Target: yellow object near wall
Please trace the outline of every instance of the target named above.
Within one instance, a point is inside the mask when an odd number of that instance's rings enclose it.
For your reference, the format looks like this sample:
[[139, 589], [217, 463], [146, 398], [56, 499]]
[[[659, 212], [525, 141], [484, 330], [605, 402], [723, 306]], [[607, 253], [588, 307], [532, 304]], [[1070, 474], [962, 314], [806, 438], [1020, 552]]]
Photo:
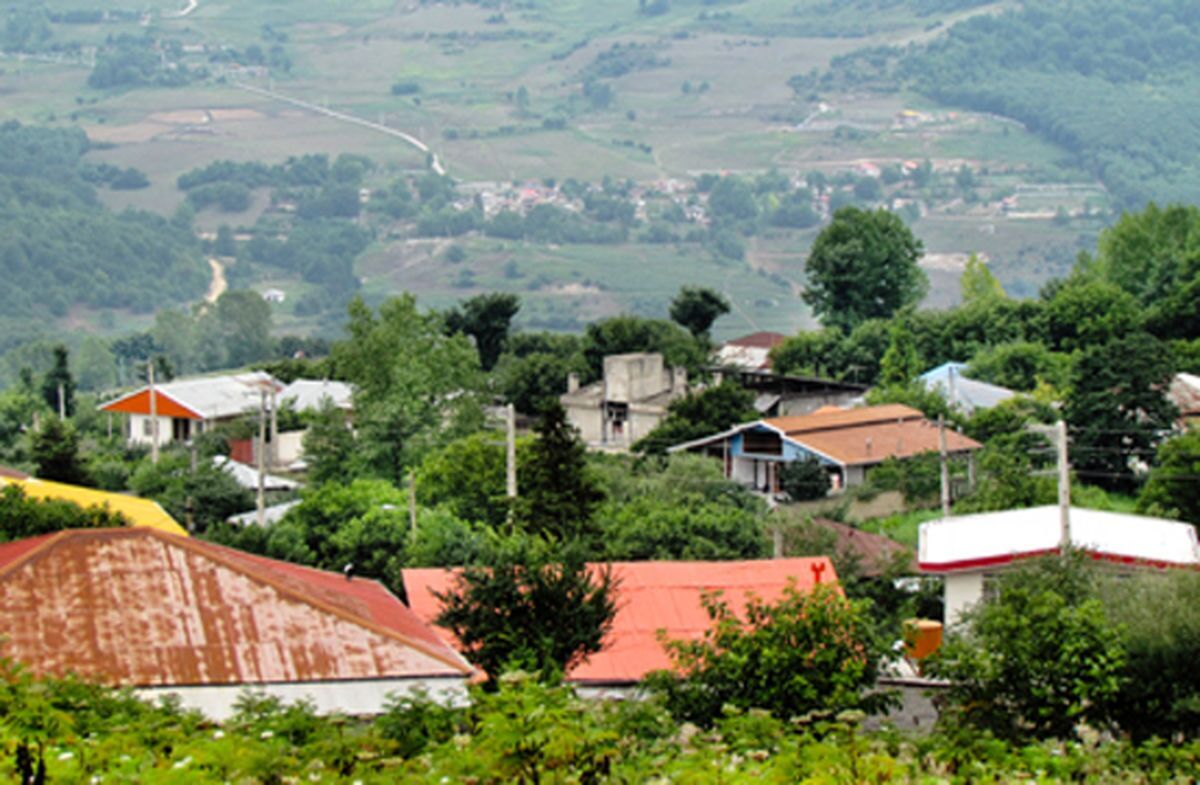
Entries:
[[934, 653], [940, 648], [943, 638], [943, 627], [942, 623], [930, 620], [910, 619], [905, 622], [905, 655], [910, 659], [919, 663]]
[[12, 479], [0, 477], [0, 488], [11, 484], [22, 488], [27, 497], [40, 500], [53, 499], [72, 502], [83, 508], [96, 507], [106, 507], [113, 512], [123, 515], [133, 527], [146, 527], [172, 534], [187, 536], [187, 531], [170, 516], [157, 502], [133, 496], [33, 478], [23, 479]]

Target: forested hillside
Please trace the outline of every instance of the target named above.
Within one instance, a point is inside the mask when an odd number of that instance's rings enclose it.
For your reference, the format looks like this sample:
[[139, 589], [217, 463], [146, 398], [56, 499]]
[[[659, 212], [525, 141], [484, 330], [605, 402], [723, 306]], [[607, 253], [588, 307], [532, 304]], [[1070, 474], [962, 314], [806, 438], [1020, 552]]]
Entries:
[[209, 275], [189, 226], [177, 226], [161, 216], [143, 212], [112, 213], [98, 202], [92, 181], [112, 180], [105, 171], [82, 162], [90, 143], [80, 130], [30, 127], [11, 122], [0, 126], [0, 253], [0, 313], [2, 318], [0, 346], [8, 346], [41, 320], [64, 316], [74, 304], [148, 312], [168, 303], [197, 296], [203, 292]]
[[1200, 120], [1200, 6], [1179, 0], [1148, 0], [1132, 3], [1115, 0], [1031, 0], [1003, 14], [973, 16], [921, 47], [864, 50], [834, 62], [834, 67], [821, 82], [827, 88], [841, 82], [873, 84], [889, 90], [907, 86], [949, 105], [1010, 116], [1071, 152], [1104, 182], [1124, 207], [1139, 207], [1150, 201], [1195, 201], [1200, 195], [1200, 159], [1194, 144]]

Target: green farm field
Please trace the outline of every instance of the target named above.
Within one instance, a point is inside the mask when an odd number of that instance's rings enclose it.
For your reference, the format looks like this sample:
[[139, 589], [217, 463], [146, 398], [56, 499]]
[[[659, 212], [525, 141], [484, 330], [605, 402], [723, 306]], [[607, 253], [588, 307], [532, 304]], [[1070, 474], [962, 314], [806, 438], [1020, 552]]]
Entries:
[[[1102, 213], [1109, 207], [1104, 189], [1071, 165], [1062, 151], [1008, 120], [946, 109], [909, 93], [796, 93], [787, 81], [864, 47], [926, 40], [957, 19], [1008, 7], [1002, 2], [952, 14], [921, 16], [895, 3], [869, 13], [827, 0], [759, 0], [710, 6], [695, 0], [676, 0], [660, 15], [638, 14], [637, 4], [539, 0], [499, 9], [478, 4], [408, 3], [368, 0], [332, 3], [201, 0], [184, 16], [188, 3], [115, 1], [106, 8], [143, 13], [137, 21], [53, 25], [54, 38], [83, 46], [75, 61], [0, 60], [1, 115], [27, 123], [80, 125], [99, 146], [88, 156], [93, 162], [136, 168], [148, 175], [149, 188], [100, 192], [107, 206], [173, 213], [185, 200], [175, 181], [183, 173], [218, 160], [278, 162], [309, 153], [368, 155], [376, 164], [371, 186], [425, 171], [427, 156], [398, 138], [243, 88], [252, 87], [404, 131], [427, 143], [454, 179], [466, 183], [626, 180], [644, 183], [689, 179], [706, 172], [756, 175], [774, 168], [794, 178], [929, 160], [937, 171], [976, 170], [982, 202], [933, 204], [913, 226], [935, 259], [929, 267], [932, 306], [951, 304], [957, 298], [956, 260], [979, 251], [1013, 294], [1031, 295], [1103, 227], [1102, 218], [1046, 219], [1057, 211]], [[771, 230], [748, 240], [745, 261], [720, 260], [699, 243], [547, 246], [470, 236], [456, 241], [468, 254], [457, 266], [444, 260], [445, 242], [380, 236], [355, 266], [366, 296], [376, 299], [408, 289], [438, 308], [483, 290], [512, 290], [522, 295], [526, 325], [573, 330], [597, 317], [625, 311], [663, 316], [671, 296], [684, 284], [710, 286], [726, 293], [736, 308], [715, 327], [720, 338], [762, 328], [790, 332], [813, 323], [801, 299], [804, 258], [815, 231]], [[179, 87], [89, 88], [89, 50], [122, 33], [178, 42], [188, 68], [208, 68], [208, 76]], [[653, 53], [650, 63], [597, 78], [611, 93], [607, 105], [594, 107], [584, 96], [584, 84], [615, 45]], [[1021, 194], [1043, 218], [1014, 219], [997, 212], [997, 199], [1045, 181], [1096, 187], [1082, 197], [1070, 189]], [[278, 44], [290, 63], [287, 69], [231, 69], [214, 54]], [[249, 228], [268, 205], [263, 191], [243, 213], [201, 210], [195, 218], [197, 231], [214, 232], [220, 224]], [[308, 285], [274, 275], [253, 284], [303, 296]], [[303, 332], [312, 326], [285, 306], [276, 310], [279, 327]], [[93, 0], [51, 0], [46, 7], [57, 12], [91, 10]], [[925, 118], [915, 125], [897, 122], [905, 111]], [[396, 83], [411, 83], [416, 89], [393, 95]], [[111, 332], [130, 326], [118, 312]]]

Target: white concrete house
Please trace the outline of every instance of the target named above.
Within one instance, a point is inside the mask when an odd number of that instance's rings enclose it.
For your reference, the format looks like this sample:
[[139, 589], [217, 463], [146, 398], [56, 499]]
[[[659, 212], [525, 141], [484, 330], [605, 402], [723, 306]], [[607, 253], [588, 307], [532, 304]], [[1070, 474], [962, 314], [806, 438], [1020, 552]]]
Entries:
[[[960, 622], [963, 612], [986, 597], [992, 577], [1020, 560], [1059, 552], [1062, 539], [1060, 507], [1044, 506], [1033, 508], [982, 513], [941, 519], [920, 525], [918, 562], [922, 572], [944, 576], [945, 618], [948, 626]], [[1125, 568], [1200, 568], [1200, 549], [1195, 528], [1191, 524], [1143, 516], [1070, 507], [1068, 518], [1071, 545], [1096, 559]]]
[[667, 369], [662, 354], [652, 352], [605, 356], [603, 379], [580, 388], [577, 375], [571, 374], [568, 380], [568, 391], [560, 399], [570, 423], [579, 430], [583, 440], [594, 449], [626, 450], [656, 427], [665, 417], [671, 402], [686, 395], [689, 389], [686, 368]]

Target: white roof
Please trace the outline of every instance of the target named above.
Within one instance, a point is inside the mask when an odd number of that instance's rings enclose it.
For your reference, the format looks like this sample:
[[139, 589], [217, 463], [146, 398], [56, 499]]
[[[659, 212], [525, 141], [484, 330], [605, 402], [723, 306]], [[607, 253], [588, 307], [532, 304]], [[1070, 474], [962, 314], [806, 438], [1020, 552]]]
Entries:
[[926, 388], [941, 395], [952, 406], [957, 407], [968, 413], [981, 409], [990, 408], [1016, 395], [1013, 391], [1000, 386], [968, 378], [963, 375], [967, 368], [966, 364], [948, 362], [921, 375], [920, 379]]
[[339, 409], [348, 410], [352, 408], [353, 389], [347, 384], [339, 381], [297, 379], [285, 387], [279, 395], [280, 402], [293, 401], [294, 408], [300, 412], [320, 409], [323, 400], [327, 398]]
[[[253, 489], [258, 489], [258, 473], [256, 469], [231, 459], [226, 455], [213, 456], [214, 465], [228, 473], [244, 488]], [[264, 490], [298, 490], [302, 485], [294, 481], [272, 475], [266, 474], [264, 478]]]
[[[269, 506], [264, 509], [264, 525], [272, 525], [280, 521], [288, 511], [299, 504], [301, 500], [297, 499], [275, 505]], [[227, 520], [229, 523], [241, 526], [258, 525], [257, 510], [251, 511], [230, 516]]]
[[[919, 565], [924, 572], [942, 572], [977, 570], [1010, 562], [1017, 558], [1057, 552], [1061, 535], [1059, 509], [1056, 505], [1024, 509], [990, 512], [942, 519], [921, 525], [919, 537]], [[1139, 563], [1157, 566], [1200, 566], [1200, 550], [1195, 529], [1191, 524], [1150, 517], [1070, 507], [1069, 513], [1070, 539], [1074, 546], [1101, 558], [1126, 563]]]
[[[270, 374], [260, 371], [231, 375], [225, 375], [179, 379], [155, 385], [155, 395], [169, 398], [199, 415], [206, 420], [225, 418], [258, 411], [260, 404], [260, 391], [264, 386], [278, 390], [282, 386]], [[149, 387], [143, 387], [103, 406], [146, 392]]]
[[728, 368], [732, 367], [759, 370], [769, 366], [769, 348], [757, 346], [748, 346], [733, 344], [726, 344], [718, 348], [714, 354], [715, 365]]

